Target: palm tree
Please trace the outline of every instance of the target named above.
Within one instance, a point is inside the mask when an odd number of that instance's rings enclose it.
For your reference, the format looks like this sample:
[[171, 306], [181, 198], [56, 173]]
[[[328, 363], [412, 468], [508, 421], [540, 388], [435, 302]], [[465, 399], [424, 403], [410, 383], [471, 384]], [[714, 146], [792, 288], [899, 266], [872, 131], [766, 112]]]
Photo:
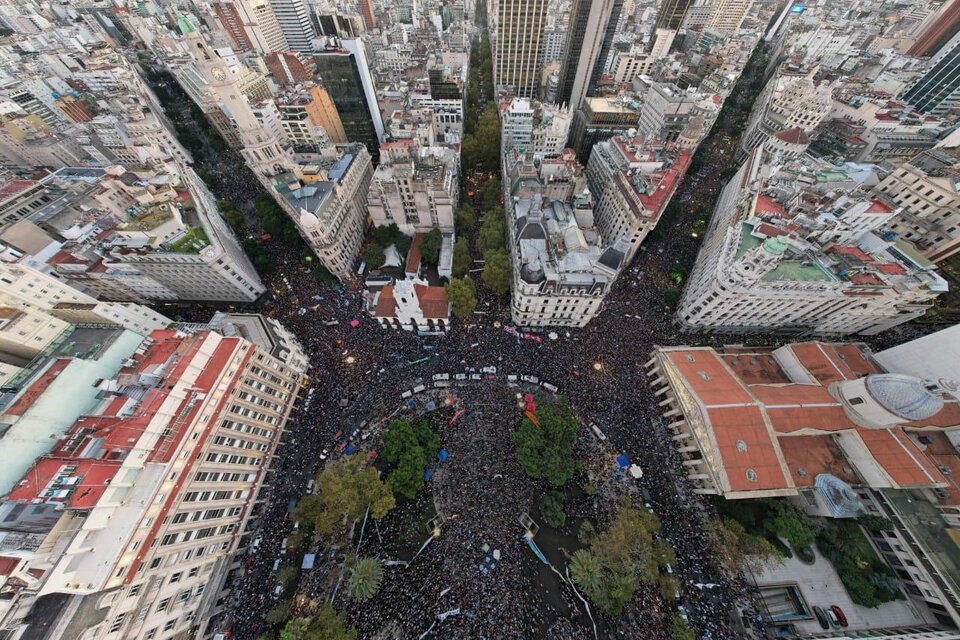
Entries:
[[383, 576], [383, 569], [379, 560], [372, 557], [365, 557], [358, 560], [349, 570], [349, 580], [348, 587], [351, 597], [361, 602], [366, 601], [373, 597], [378, 590]]
[[596, 593], [600, 586], [602, 581], [601, 568], [600, 564], [594, 555], [588, 549], [580, 549], [574, 553], [569, 566], [570, 575], [574, 582], [589, 594]]

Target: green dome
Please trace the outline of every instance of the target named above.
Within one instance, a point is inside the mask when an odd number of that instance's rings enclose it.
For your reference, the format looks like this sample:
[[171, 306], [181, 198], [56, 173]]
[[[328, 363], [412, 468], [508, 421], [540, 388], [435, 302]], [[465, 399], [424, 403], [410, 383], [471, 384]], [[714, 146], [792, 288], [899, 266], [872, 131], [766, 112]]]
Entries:
[[789, 245], [788, 241], [782, 237], [770, 237], [765, 240], [762, 245], [765, 251], [773, 255], [783, 255], [786, 251]]

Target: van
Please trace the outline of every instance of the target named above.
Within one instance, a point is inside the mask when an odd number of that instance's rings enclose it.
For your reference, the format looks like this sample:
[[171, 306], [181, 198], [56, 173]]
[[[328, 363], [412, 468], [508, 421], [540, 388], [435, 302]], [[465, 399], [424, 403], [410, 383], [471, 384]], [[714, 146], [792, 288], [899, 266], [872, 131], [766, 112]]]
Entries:
[[541, 382], [541, 386], [545, 389], [554, 394], [556, 394], [558, 390], [558, 387], [548, 382]]
[[277, 559], [276, 559], [272, 569], [275, 573], [279, 568], [281, 563], [281, 559], [279, 558]]

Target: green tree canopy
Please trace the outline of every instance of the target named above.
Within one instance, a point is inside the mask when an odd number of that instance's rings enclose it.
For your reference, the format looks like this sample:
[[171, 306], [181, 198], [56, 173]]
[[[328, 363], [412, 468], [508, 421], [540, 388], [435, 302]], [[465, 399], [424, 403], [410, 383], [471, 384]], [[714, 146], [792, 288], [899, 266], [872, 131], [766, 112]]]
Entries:
[[547, 404], [541, 406], [536, 413], [541, 425], [537, 426], [528, 418], [524, 418], [519, 428], [511, 434], [511, 439], [517, 447], [517, 460], [528, 475], [534, 478], [545, 478], [553, 487], [561, 487], [568, 482], [574, 471], [573, 446], [579, 426], [578, 422], [567, 405], [555, 404]]
[[289, 600], [282, 600], [265, 614], [265, 619], [268, 624], [275, 626], [285, 622], [290, 618], [292, 610], [292, 602]]
[[423, 236], [420, 246], [421, 256], [424, 262], [431, 266], [436, 266], [439, 262], [442, 240], [442, 236], [439, 229], [435, 228]]
[[498, 178], [494, 177], [485, 182], [480, 189], [480, 197], [483, 208], [488, 210], [501, 206], [502, 188], [501, 182]]
[[342, 619], [329, 602], [325, 601], [323, 605], [311, 621], [308, 630], [305, 640], [356, 640], [358, 632], [354, 629], [347, 629]]
[[403, 419], [395, 419], [390, 425], [384, 437], [383, 458], [396, 467], [388, 473], [387, 483], [394, 492], [412, 499], [424, 484], [423, 475], [429, 459], [436, 455], [440, 447], [440, 437], [431, 429], [425, 420], [414, 425]]
[[672, 614], [670, 625], [670, 631], [672, 640], [696, 640], [696, 634], [678, 614]]
[[395, 243], [399, 237], [404, 236], [394, 222], [388, 225], [378, 226], [373, 227], [372, 235], [375, 241], [382, 246], [385, 247]]
[[492, 292], [497, 295], [502, 296], [509, 292], [512, 279], [512, 274], [508, 256], [504, 249], [495, 249], [488, 251], [484, 254], [485, 264], [482, 274], [483, 281]]
[[365, 557], [356, 561], [349, 569], [348, 590], [351, 597], [356, 600], [363, 602], [372, 598], [379, 589], [383, 576], [383, 568], [381, 563], [378, 559], [371, 557]]
[[606, 529], [595, 536], [588, 550], [577, 551], [571, 563], [571, 576], [574, 580], [600, 609], [611, 615], [618, 615], [626, 603], [631, 600], [640, 583], [658, 584], [664, 592], [674, 586], [668, 574], [661, 574], [660, 568], [675, 560], [672, 550], [666, 543], [654, 537], [660, 526], [656, 517], [646, 509], [637, 509], [624, 502], [620, 506], [614, 520]]
[[480, 228], [477, 240], [477, 247], [482, 255], [492, 250], [501, 249], [505, 248], [505, 237], [506, 231], [503, 208], [497, 207], [488, 211]]
[[566, 515], [563, 509], [562, 498], [564, 497], [558, 492], [549, 492], [544, 497], [541, 509], [541, 514], [545, 522], [552, 527], [559, 528], [565, 524], [566, 519]]
[[280, 633], [280, 640], [306, 640], [306, 636], [309, 624], [309, 620], [305, 618], [295, 618], [288, 621]]
[[709, 526], [713, 535], [715, 555], [726, 569], [735, 575], [745, 569], [756, 571], [760, 569], [763, 565], [781, 557], [778, 551], [767, 539], [747, 532], [741, 523], [731, 517], [726, 517], [710, 521]]
[[786, 539], [795, 550], [811, 546], [816, 538], [816, 533], [809, 519], [786, 500], [771, 500], [771, 508], [762, 524], [767, 532]]
[[457, 211], [455, 221], [458, 232], [464, 234], [472, 231], [476, 225], [476, 215], [473, 207], [469, 204], [465, 203], [460, 206]]
[[471, 315], [476, 308], [477, 302], [475, 291], [475, 286], [469, 278], [453, 279], [445, 285], [448, 301], [450, 302], [453, 314], [457, 317], [462, 319]]
[[468, 243], [465, 237], [461, 236], [454, 245], [453, 256], [453, 265], [452, 269], [454, 278], [460, 278], [467, 275], [472, 264], [472, 259]]
[[357, 455], [327, 466], [317, 478], [317, 494], [302, 498], [295, 511], [295, 516], [299, 519], [313, 522], [317, 532], [324, 535], [345, 534], [356, 520], [364, 515], [369, 505], [372, 518], [380, 519], [395, 506], [393, 494], [380, 478], [377, 470], [369, 466]]
[[385, 259], [385, 255], [384, 248], [379, 244], [375, 242], [369, 242], [364, 246], [362, 254], [364, 260], [370, 269], [378, 269], [383, 266]]

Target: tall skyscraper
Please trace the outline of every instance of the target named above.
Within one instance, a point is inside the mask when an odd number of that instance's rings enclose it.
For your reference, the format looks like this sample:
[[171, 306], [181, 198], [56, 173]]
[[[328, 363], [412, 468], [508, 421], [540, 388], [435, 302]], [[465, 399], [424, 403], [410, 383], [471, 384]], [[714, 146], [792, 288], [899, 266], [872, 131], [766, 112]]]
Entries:
[[493, 47], [494, 84], [498, 88], [508, 88], [513, 90], [518, 97], [536, 97], [539, 85], [543, 56], [542, 34], [546, 24], [547, 0], [501, 0], [496, 3], [495, 42]]
[[707, 25], [707, 27], [722, 34], [727, 35], [733, 34], [740, 29], [742, 23], [752, 4], [752, 0], [719, 0], [714, 4], [713, 13]]
[[689, 7], [693, 4], [693, 0], [663, 0], [656, 19], [655, 29], [667, 29], [678, 30]]
[[587, 96], [595, 96], [600, 77], [605, 71], [619, 20], [624, 0], [613, 0], [613, 4], [610, 15], [607, 21], [606, 29], [602, 40], [599, 54], [593, 67], [587, 87]]
[[369, 31], [376, 29], [376, 25], [375, 16], [373, 8], [373, 0], [360, 0], [359, 3], [365, 29]]
[[214, 3], [213, 7], [236, 47], [242, 51], [253, 49], [264, 55], [273, 52], [285, 51], [289, 49], [284, 33], [274, 12], [267, 0], [227, 0]]
[[615, 24], [619, 16], [613, 17], [616, 0], [575, 0], [571, 12], [564, 56], [564, 66], [561, 73], [557, 96], [557, 103], [567, 104], [573, 109], [577, 109], [588, 91], [588, 84], [594, 77], [593, 71], [601, 59], [601, 54], [611, 18]]
[[960, 34], [956, 34], [936, 55], [929, 70], [903, 94], [902, 98], [923, 114], [942, 115], [960, 105]]
[[303, 0], [270, 0], [270, 5], [282, 31], [290, 50], [301, 52], [309, 52], [313, 50], [311, 42], [316, 35], [309, 16], [309, 11]]
[[327, 89], [335, 105], [347, 139], [364, 144], [375, 164], [379, 164], [379, 146], [383, 141], [383, 124], [371, 76], [367, 65], [362, 41], [355, 39], [340, 40], [342, 47], [330, 47], [314, 55], [317, 76]]
[[929, 20], [912, 47], [907, 51], [908, 55], [919, 57], [925, 57], [933, 55], [949, 42], [960, 30], [960, 0], [948, 0], [941, 7]]

